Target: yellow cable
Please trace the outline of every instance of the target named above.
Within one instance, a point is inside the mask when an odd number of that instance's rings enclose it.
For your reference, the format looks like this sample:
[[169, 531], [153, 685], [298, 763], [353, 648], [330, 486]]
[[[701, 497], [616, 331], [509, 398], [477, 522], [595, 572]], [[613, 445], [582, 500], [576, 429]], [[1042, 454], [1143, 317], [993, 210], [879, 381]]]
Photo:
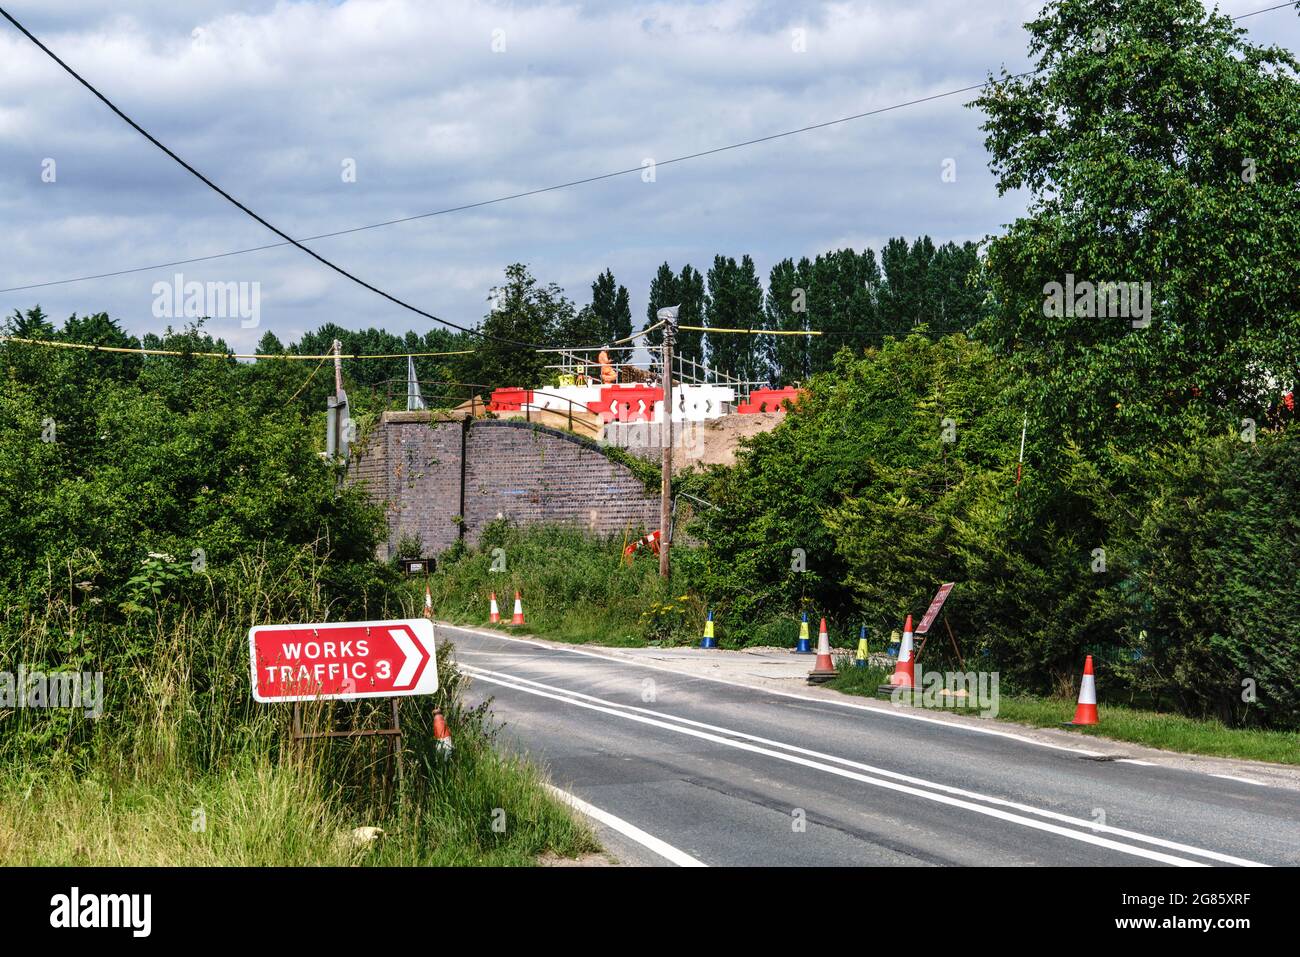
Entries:
[[[174, 356], [186, 356], [241, 359], [320, 360], [335, 358], [334, 353], [322, 355], [278, 354], [246, 354], [215, 352], [189, 352], [177, 350], [150, 349], [106, 346], [0, 336], [0, 342], [13, 342], [32, 345], [114, 353]], [[472, 354], [477, 350], [462, 350], [446, 352], [426, 352], [387, 354], [340, 354], [339, 359], [389, 359], [411, 357], [437, 357]]]
[[681, 325], [677, 329], [687, 331], [697, 331], [711, 333], [728, 333], [762, 335], [798, 335], [821, 336], [824, 332], [816, 330], [777, 330], [733, 328], [724, 328]]

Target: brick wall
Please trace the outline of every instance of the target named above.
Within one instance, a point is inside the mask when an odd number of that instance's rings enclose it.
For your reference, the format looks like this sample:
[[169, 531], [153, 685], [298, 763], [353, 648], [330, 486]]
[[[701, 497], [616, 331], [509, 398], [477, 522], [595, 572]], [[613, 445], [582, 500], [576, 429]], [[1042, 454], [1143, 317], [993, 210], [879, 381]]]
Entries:
[[[460, 532], [452, 519], [464, 512], [466, 542], [475, 544], [484, 525], [500, 517], [522, 524], [572, 524], [602, 535], [620, 535], [658, 527], [659, 502], [627, 468], [606, 458], [595, 443], [554, 429], [515, 420], [438, 421], [430, 412], [390, 412], [354, 447], [348, 480], [365, 484], [373, 497], [387, 503], [388, 540], [379, 557], [391, 557], [402, 535], [419, 535], [425, 555], [436, 555], [455, 542]], [[462, 495], [462, 443], [465, 450], [463, 500]]]

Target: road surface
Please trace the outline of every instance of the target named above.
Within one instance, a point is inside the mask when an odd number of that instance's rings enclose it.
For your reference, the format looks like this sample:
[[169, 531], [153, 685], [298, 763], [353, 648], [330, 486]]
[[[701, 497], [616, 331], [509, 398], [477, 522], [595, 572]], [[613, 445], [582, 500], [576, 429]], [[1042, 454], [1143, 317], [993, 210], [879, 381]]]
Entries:
[[877, 708], [846, 696], [837, 703], [806, 694], [688, 675], [585, 648], [519, 639], [439, 624], [439, 638], [453, 641], [460, 666], [472, 677], [470, 701], [492, 699], [505, 744], [545, 767], [555, 785], [603, 816], [597, 827], [611, 852], [626, 864], [723, 866], [766, 865], [818, 866], [919, 865], [1243, 866], [1300, 864], [1300, 791], [1184, 769], [1100, 758], [1086, 747], [1043, 743], [990, 723], [983, 732], [929, 718], [912, 709]]

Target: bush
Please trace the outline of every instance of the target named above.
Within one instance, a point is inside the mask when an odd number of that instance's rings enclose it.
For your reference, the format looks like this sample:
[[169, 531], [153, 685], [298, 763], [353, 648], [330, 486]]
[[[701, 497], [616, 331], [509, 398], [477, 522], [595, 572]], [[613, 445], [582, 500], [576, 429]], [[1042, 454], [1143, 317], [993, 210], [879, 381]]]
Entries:
[[1206, 439], [1187, 448], [1172, 448], [1144, 463], [1147, 480], [1133, 509], [1133, 531], [1118, 556], [1123, 578], [1111, 595], [1131, 652], [1122, 663], [1120, 673], [1154, 701], [1168, 701], [1191, 715], [1216, 717], [1226, 723], [1300, 727], [1300, 638], [1294, 625], [1300, 592], [1300, 436], [1293, 430], [1261, 433], [1253, 444], [1232, 435]]

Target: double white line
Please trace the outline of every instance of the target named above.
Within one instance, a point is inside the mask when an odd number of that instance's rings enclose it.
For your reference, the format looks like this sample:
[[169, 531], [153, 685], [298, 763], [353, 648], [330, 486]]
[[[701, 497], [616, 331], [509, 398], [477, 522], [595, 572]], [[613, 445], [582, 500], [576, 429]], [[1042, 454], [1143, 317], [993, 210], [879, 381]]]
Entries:
[[[493, 670], [462, 664], [462, 668], [479, 680], [548, 699], [760, 755], [1015, 824], [1160, 863], [1183, 867], [1209, 867], [1205, 860], [1241, 866], [1267, 866], [1252, 861], [1047, 810], [895, 772], [837, 756], [645, 708], [625, 704]], [[1189, 856], [1178, 856], [1154, 848]]]

